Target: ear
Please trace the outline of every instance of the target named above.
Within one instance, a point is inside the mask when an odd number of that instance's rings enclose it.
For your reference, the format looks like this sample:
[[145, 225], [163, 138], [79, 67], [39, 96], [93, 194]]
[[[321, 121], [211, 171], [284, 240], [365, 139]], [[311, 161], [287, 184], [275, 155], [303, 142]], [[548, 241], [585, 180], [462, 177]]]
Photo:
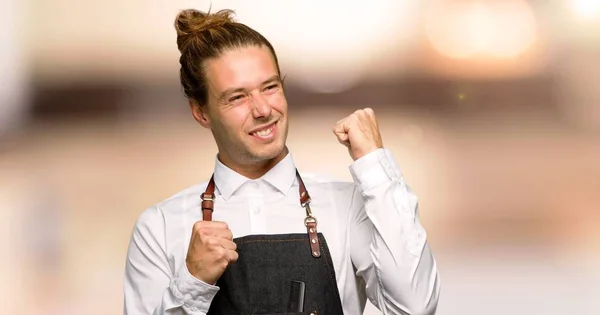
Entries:
[[189, 103], [194, 119], [204, 127], [208, 129], [212, 128], [211, 127], [211, 122], [207, 112], [206, 113], [207, 108], [206, 107], [207, 105], [202, 106], [191, 100], [190, 99]]

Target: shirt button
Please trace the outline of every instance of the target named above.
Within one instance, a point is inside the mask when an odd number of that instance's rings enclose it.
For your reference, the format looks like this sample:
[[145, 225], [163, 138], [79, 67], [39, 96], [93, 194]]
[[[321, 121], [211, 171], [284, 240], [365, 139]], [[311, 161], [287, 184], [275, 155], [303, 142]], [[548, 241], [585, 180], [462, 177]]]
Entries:
[[260, 210], [260, 206], [254, 206], [253, 208], [253, 212], [256, 214], [260, 213], [261, 209]]

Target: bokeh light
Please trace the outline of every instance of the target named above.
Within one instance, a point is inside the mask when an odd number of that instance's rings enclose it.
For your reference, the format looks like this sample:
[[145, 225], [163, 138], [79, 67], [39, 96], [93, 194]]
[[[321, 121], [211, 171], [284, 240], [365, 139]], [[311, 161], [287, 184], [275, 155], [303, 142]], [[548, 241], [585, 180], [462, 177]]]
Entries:
[[530, 6], [524, 0], [513, 0], [485, 2], [481, 1], [458, 1], [436, 0], [431, 3], [426, 14], [425, 29], [430, 42], [439, 53], [451, 58], [466, 58], [475, 56], [480, 54], [503, 58], [513, 58], [523, 53], [531, 46], [535, 39], [535, 19]]
[[[369, 61], [381, 51], [387, 49], [388, 43], [403, 39], [398, 30], [406, 29], [414, 19], [414, 2], [406, 0], [383, 0], [366, 3], [337, 0], [320, 1], [316, 0], [298, 1], [260, 0], [258, 1], [240, 1], [236, 11], [239, 17], [264, 34], [276, 46], [284, 65], [293, 75], [290, 79], [295, 80], [310, 90], [326, 93], [340, 92], [357, 84], [369, 66]], [[274, 14], [274, 12], [285, 12], [289, 14]], [[258, 11], [257, 7], [266, 8]]]
[[598, 18], [600, 15], [600, 1], [594, 0], [573, 0], [573, 8], [579, 17], [586, 19]]

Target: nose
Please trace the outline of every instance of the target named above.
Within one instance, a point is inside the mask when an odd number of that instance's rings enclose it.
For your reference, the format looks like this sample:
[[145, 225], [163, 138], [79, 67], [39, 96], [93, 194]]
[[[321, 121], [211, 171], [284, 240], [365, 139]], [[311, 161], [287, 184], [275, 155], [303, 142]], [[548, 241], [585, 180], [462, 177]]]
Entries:
[[258, 95], [253, 95], [252, 102], [253, 100], [253, 107], [252, 111], [254, 119], [265, 118], [270, 117], [271, 113], [271, 107], [265, 97], [259, 93], [256, 94]]

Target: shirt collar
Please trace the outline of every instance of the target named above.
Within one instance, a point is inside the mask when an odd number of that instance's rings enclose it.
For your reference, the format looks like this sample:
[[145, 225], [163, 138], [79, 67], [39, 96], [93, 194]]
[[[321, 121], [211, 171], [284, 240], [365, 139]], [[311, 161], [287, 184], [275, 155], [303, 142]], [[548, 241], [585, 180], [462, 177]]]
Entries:
[[[274, 187], [283, 194], [286, 195], [294, 183], [296, 175], [296, 168], [291, 153], [288, 152], [285, 157], [258, 180], [263, 180]], [[225, 200], [229, 199], [243, 184], [252, 180], [236, 172], [222, 163], [217, 157], [215, 160], [214, 179], [216, 187]]]

